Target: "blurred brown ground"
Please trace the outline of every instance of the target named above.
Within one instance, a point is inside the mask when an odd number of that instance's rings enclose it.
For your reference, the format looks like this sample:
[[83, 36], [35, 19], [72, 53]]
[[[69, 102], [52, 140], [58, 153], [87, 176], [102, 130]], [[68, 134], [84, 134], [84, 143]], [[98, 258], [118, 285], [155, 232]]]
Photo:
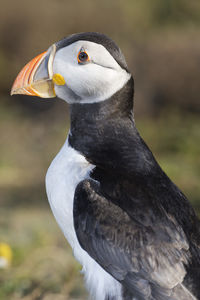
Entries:
[[86, 293], [83, 287], [79, 265], [73, 261], [70, 248], [58, 228], [50, 211], [45, 194], [44, 182], [45, 174], [49, 164], [60, 148], [67, 134], [69, 116], [67, 104], [57, 99], [43, 100], [32, 97], [20, 96], [10, 97], [9, 93], [13, 81], [20, 69], [32, 58], [49, 47], [54, 42], [72, 33], [84, 31], [96, 31], [105, 33], [115, 40], [125, 54], [129, 67], [135, 78], [135, 117], [140, 131], [163, 168], [189, 198], [198, 212], [200, 207], [200, 120], [200, 1], [168, 0], [163, 1], [133, 0], [87, 0], [83, 1], [55, 0], [32, 1], [22, 0], [0, 0], [0, 149], [0, 242], [8, 242], [13, 250], [13, 263], [9, 269], [0, 271], [0, 299], [41, 299], [45, 300], [86, 299]]

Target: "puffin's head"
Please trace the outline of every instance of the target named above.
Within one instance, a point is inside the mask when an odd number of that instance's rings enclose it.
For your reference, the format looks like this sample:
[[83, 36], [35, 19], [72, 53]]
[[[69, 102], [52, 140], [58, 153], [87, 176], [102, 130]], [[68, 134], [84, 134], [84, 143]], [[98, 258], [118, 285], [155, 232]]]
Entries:
[[14, 83], [11, 91], [11, 95], [16, 94], [22, 94], [38, 96], [44, 98], [49, 98], [57, 96], [69, 103], [90, 103], [102, 101], [107, 99], [114, 94], [124, 86], [131, 76], [127, 68], [126, 62], [123, 55], [117, 45], [109, 38], [103, 34], [95, 33], [81, 33], [72, 35], [54, 44], [45, 52], [39, 55], [32, 60], [21, 70]]

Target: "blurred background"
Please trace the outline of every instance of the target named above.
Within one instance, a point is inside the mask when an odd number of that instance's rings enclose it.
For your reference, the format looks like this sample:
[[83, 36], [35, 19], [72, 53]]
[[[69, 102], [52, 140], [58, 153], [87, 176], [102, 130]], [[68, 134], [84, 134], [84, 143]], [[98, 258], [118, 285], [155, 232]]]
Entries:
[[53, 300], [76, 299], [87, 299], [87, 294], [84, 288], [79, 266], [72, 257], [71, 250], [55, 222], [49, 207], [44, 186], [45, 174], [50, 163], [61, 147], [67, 135], [69, 118], [67, 104], [58, 99], [47, 100], [31, 97], [9, 95], [12, 83], [21, 68], [32, 58], [46, 49], [54, 42], [72, 33], [87, 31], [97, 31], [109, 35], [121, 48], [127, 60], [129, 67], [135, 78], [135, 113], [136, 123], [141, 134], [154, 153], [162, 167], [170, 177], [183, 191], [190, 200], [198, 214], [200, 210], [200, 37], [200, 2], [196, 0], [167, 0], [163, 1], [135, 0], [87, 0], [83, 1], [55, 0], [32, 1], [22, 0], [0, 0], [0, 150], [0, 258], [7, 259], [8, 267], [0, 266], [0, 300], [33, 299]]

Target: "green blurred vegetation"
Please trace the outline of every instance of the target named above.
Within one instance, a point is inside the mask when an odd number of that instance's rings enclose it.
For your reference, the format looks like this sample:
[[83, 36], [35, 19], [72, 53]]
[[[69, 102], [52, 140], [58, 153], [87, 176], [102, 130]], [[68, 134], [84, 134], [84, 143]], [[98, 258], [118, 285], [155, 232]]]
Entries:
[[0, 242], [7, 242], [13, 249], [13, 263], [9, 269], [0, 271], [0, 300], [24, 300], [41, 299], [46, 300], [83, 299], [87, 298], [80, 273], [80, 267], [72, 257], [71, 250], [55, 222], [46, 199], [44, 180], [47, 168], [66, 138], [69, 120], [67, 104], [57, 99], [47, 100], [23, 96], [10, 97], [9, 92], [14, 78], [27, 61], [39, 53], [45, 50], [54, 42], [69, 34], [82, 31], [99, 31], [107, 34], [119, 44], [127, 59], [128, 64], [135, 79], [135, 116], [137, 125], [141, 134], [152, 150], [164, 170], [181, 189], [191, 201], [197, 212], [200, 212], [200, 96], [200, 2], [196, 0], [189, 1], [181, 0], [150, 1], [146, 0], [101, 0], [69, 1], [64, 0], [6, 1], [0, 0], [1, 7], [0, 14], [0, 133], [1, 140], [0, 147]]

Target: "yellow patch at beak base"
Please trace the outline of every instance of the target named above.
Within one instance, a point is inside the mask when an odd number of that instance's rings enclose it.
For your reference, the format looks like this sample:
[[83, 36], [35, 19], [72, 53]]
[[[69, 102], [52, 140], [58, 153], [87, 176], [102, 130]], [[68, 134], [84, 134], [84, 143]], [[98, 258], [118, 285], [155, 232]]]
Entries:
[[59, 85], [65, 85], [65, 80], [63, 76], [61, 74], [57, 73], [55, 74], [54, 74], [52, 79], [54, 83], [54, 84]]

